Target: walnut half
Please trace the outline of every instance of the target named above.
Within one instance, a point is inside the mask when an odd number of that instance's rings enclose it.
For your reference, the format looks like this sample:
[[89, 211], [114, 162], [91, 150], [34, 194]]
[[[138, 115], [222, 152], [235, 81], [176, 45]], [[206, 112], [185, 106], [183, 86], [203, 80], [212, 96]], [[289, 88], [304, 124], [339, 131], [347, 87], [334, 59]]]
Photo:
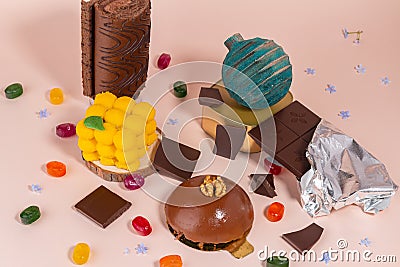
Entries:
[[202, 185], [201, 183], [200, 188], [200, 189], [203, 194], [208, 197], [214, 197], [212, 196], [221, 197], [226, 194], [226, 186], [224, 182], [220, 176], [213, 176], [207, 175], [204, 180]]

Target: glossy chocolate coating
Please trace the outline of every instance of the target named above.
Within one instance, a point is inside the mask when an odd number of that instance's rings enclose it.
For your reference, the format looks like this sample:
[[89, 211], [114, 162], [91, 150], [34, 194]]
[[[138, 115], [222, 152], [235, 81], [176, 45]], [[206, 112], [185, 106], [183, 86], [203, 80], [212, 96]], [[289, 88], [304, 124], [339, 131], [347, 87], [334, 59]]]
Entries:
[[[213, 197], [214, 201], [201, 205], [192, 205], [197, 201], [199, 203], [211, 200], [202, 194], [199, 187], [203, 182], [205, 175], [197, 176], [185, 181], [173, 191], [167, 202], [177, 204], [179, 201], [179, 206], [168, 204], [165, 205], [165, 212], [168, 225], [180, 234], [184, 234], [185, 238], [194, 242], [212, 243], [216, 244], [225, 243], [244, 238], [251, 229], [254, 218], [254, 213], [251, 201], [243, 189], [228, 179], [222, 178], [227, 186], [227, 194], [219, 198]], [[197, 190], [190, 190], [192, 193], [185, 192], [188, 186]]]

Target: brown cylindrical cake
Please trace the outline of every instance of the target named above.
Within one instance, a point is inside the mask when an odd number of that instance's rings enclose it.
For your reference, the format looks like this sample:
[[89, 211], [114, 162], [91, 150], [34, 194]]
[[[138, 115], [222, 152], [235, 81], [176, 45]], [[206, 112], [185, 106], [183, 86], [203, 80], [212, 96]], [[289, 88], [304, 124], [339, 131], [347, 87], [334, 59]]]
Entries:
[[150, 17], [150, 0], [82, 0], [82, 63], [83, 91], [84, 95], [92, 97], [101, 92], [109, 91], [118, 96], [133, 96], [136, 91], [145, 81], [147, 76], [149, 57], [150, 29], [151, 20]]
[[254, 218], [254, 211], [250, 199], [243, 189], [230, 180], [222, 177], [227, 189], [226, 194], [221, 197], [212, 196], [212, 199], [202, 194], [200, 187], [206, 176], [203, 175], [194, 177], [185, 181], [173, 191], [165, 206], [165, 211], [167, 223], [170, 230], [181, 242], [189, 246], [197, 249], [211, 251], [223, 249], [232, 252], [246, 242], [246, 237], [251, 229]]

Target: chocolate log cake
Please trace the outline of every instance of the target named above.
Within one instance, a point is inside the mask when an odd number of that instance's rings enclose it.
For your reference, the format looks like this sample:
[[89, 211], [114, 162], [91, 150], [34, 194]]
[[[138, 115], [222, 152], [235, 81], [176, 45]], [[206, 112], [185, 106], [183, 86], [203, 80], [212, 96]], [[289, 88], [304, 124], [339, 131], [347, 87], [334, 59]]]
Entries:
[[150, 16], [150, 0], [82, 0], [81, 6], [82, 10], [81, 20], [82, 24], [82, 60], [83, 94], [86, 96], [93, 97], [100, 92], [109, 91], [118, 96], [132, 96], [141, 85], [145, 82], [147, 75], [149, 56], [150, 28], [151, 21]]

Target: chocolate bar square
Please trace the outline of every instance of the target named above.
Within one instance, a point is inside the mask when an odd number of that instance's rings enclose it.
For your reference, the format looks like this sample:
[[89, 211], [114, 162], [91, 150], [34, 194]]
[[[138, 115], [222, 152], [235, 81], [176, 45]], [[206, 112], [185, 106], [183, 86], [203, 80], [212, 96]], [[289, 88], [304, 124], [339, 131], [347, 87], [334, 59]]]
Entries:
[[290, 171], [299, 179], [300, 179], [302, 175], [306, 173], [311, 167], [311, 166], [305, 155], [308, 144], [303, 139], [298, 139], [292, 143], [285, 148], [281, 151], [276, 154], [275, 157], [278, 161], [280, 163], [284, 166]]
[[317, 128], [313, 128], [301, 137], [305, 142], [310, 143], [313, 137], [314, 133], [316, 129]]
[[200, 91], [199, 97], [198, 100], [199, 104], [204, 106], [215, 107], [220, 105], [224, 102], [221, 95], [219, 90], [215, 88], [210, 88], [202, 87]]
[[132, 204], [111, 191], [104, 186], [100, 186], [95, 190], [80, 201], [75, 205], [75, 209], [79, 212], [84, 215], [103, 228], [105, 228], [109, 225], [124, 213]]
[[295, 101], [287, 107], [283, 109], [274, 116], [276, 120], [278, 120], [281, 122], [299, 136], [301, 136], [317, 126], [321, 119], [320, 117], [319, 117], [306, 107], [299, 102]]
[[154, 158], [153, 165], [156, 170], [160, 172], [164, 172], [168, 175], [180, 181], [188, 180], [192, 175], [195, 168], [198, 160], [200, 156], [200, 151], [180, 143], [172, 140], [166, 137], [163, 137], [158, 147]]
[[213, 152], [217, 155], [230, 159], [234, 160], [236, 156], [239, 152], [244, 140], [246, 136], [246, 127], [237, 127], [225, 125], [217, 125], [216, 130], [215, 146]]

